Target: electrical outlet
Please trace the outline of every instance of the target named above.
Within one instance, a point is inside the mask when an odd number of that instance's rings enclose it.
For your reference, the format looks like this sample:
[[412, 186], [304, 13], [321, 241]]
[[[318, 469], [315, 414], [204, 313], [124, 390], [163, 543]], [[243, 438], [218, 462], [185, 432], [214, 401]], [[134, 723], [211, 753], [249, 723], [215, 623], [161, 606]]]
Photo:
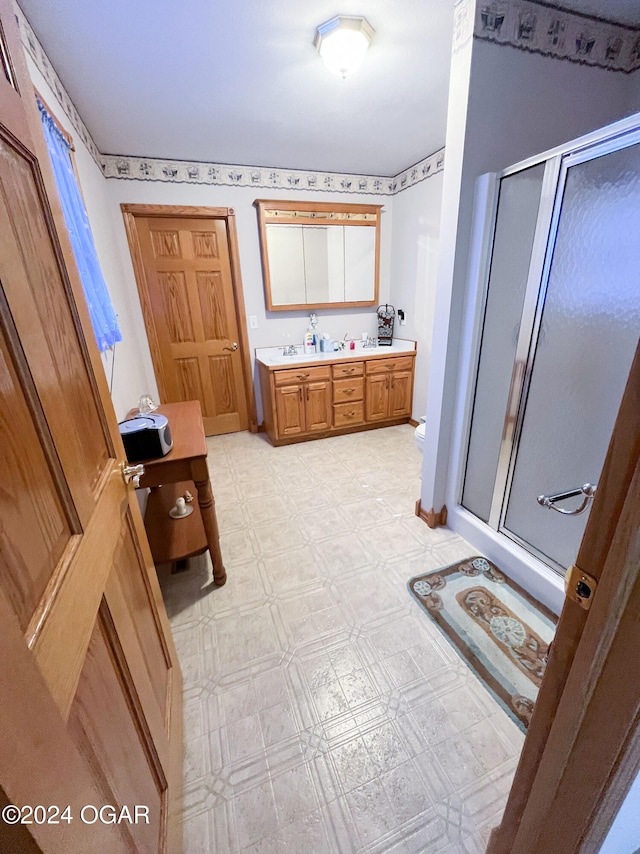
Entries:
[[259, 328], [258, 327], [258, 323], [257, 316], [249, 316], [249, 324], [250, 328], [255, 329]]

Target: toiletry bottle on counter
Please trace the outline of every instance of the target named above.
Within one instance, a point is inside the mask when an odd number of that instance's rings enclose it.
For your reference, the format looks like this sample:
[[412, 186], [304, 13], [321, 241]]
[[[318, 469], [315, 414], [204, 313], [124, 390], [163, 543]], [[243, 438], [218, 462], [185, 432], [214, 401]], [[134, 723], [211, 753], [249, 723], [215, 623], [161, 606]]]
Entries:
[[315, 353], [314, 334], [311, 328], [307, 328], [304, 339], [304, 350], [305, 354], [310, 354]]

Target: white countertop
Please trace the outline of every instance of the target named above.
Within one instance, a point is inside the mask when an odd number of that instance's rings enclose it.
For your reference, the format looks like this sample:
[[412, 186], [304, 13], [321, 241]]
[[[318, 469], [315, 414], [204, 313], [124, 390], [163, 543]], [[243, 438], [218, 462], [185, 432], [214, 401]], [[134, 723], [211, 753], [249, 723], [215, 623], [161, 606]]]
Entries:
[[278, 366], [285, 367], [299, 364], [344, 361], [352, 359], [360, 359], [373, 356], [397, 355], [416, 352], [416, 341], [394, 338], [391, 346], [362, 347], [361, 341], [356, 341], [356, 347], [353, 351], [348, 349], [325, 353], [318, 353], [304, 354], [302, 345], [297, 345], [298, 355], [283, 356], [284, 345], [266, 348], [256, 348], [255, 352], [257, 361], [268, 367]]

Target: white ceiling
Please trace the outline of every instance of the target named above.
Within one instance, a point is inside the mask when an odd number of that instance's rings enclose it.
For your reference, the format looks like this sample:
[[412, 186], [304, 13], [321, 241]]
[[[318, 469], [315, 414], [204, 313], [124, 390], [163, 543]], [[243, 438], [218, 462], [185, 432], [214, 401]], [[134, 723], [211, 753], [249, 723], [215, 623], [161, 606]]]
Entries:
[[[102, 153], [393, 176], [444, 145], [454, 0], [339, 0], [269, 0], [44, 0], [18, 0]], [[371, 49], [361, 69], [345, 82], [326, 71], [312, 44], [316, 25], [338, 14], [365, 15], [376, 31]], [[626, 21], [640, 21], [640, 0], [565, 0], [565, 6]]]
[[[339, 7], [331, 0], [107, 0], [19, 0], [26, 15], [102, 153], [383, 175], [394, 175], [444, 145], [453, 8], [453, 0], [340, 0]], [[376, 31], [369, 54], [359, 72], [345, 81], [328, 73], [313, 46], [315, 27], [337, 13], [365, 15]]]

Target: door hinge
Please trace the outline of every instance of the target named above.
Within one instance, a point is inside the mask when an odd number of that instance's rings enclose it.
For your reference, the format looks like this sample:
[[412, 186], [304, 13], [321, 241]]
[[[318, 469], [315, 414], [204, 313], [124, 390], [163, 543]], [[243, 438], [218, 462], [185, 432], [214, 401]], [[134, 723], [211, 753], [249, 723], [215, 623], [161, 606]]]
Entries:
[[572, 565], [567, 570], [565, 576], [565, 588], [566, 598], [576, 603], [585, 610], [589, 610], [597, 587], [597, 583], [596, 579], [582, 571], [578, 566]]

